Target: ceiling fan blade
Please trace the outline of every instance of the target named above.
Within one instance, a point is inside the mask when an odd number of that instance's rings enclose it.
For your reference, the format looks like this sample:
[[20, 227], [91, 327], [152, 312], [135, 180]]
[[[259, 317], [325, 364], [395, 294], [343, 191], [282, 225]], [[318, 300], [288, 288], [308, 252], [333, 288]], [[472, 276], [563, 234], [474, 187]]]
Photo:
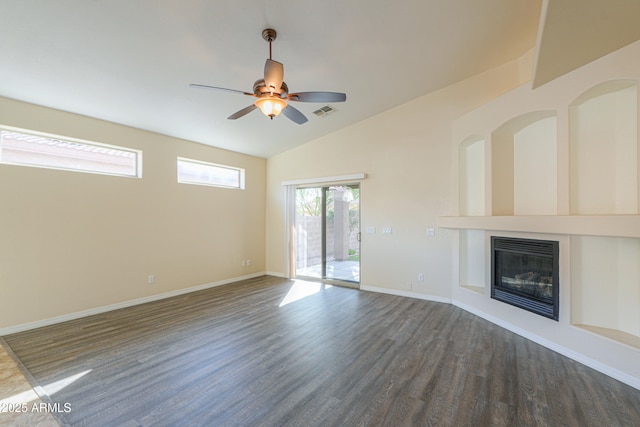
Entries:
[[292, 105], [287, 105], [287, 107], [281, 111], [288, 118], [294, 122], [298, 124], [303, 124], [309, 120], [304, 116], [304, 114], [294, 107], [290, 106]]
[[276, 91], [280, 90], [283, 82], [284, 76], [284, 71], [283, 64], [279, 62], [269, 59], [267, 59], [265, 64], [264, 73], [264, 79], [266, 87], [271, 90]]
[[303, 102], [316, 102], [320, 103], [325, 102], [342, 102], [346, 101], [346, 94], [342, 93], [330, 92], [299, 92], [299, 93], [288, 94], [288, 99], [292, 101]]
[[197, 84], [190, 84], [189, 87], [199, 89], [205, 89], [214, 90], [225, 91], [229, 92], [242, 94], [250, 96], [256, 96], [252, 93], [246, 92], [238, 90], [212, 86]]
[[228, 117], [229, 120], [234, 120], [244, 116], [245, 115], [251, 112], [257, 108], [255, 104], [252, 104], [240, 110], [233, 114]]

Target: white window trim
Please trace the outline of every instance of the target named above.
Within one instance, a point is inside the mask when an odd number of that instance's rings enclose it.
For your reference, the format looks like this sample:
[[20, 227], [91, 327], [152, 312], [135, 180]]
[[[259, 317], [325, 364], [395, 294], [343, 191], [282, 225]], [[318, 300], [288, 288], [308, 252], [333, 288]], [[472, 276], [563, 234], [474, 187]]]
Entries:
[[52, 139], [64, 142], [75, 143], [85, 145], [134, 153], [136, 157], [136, 171], [134, 175], [113, 173], [76, 168], [67, 168], [63, 167], [10, 161], [2, 160], [2, 148], [0, 145], [0, 164], [30, 167], [36, 168], [57, 170], [84, 173], [132, 178], [142, 178], [142, 151], [126, 147], [107, 144], [71, 137], [64, 136], [9, 126], [0, 125], [0, 131], [12, 132], [32, 136]]
[[[181, 184], [197, 185], [204, 186], [240, 190], [245, 190], [245, 169], [233, 166], [214, 163], [182, 157], [177, 157], [176, 166], [176, 170], [177, 182]], [[180, 161], [188, 163], [196, 164], [237, 171], [239, 174], [239, 186], [234, 186], [211, 183], [196, 182], [183, 179], [182, 180], [179, 174], [178, 162]]]

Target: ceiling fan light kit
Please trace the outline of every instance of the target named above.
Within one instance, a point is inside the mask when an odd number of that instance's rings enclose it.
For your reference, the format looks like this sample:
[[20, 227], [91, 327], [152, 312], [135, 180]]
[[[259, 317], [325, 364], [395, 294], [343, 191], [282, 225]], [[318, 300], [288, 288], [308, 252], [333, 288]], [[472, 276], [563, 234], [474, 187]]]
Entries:
[[191, 83], [190, 88], [209, 89], [231, 92], [258, 98], [255, 103], [236, 112], [227, 118], [233, 120], [240, 118], [258, 108], [262, 111], [264, 115], [272, 119], [282, 113], [289, 119], [298, 124], [302, 124], [308, 121], [302, 112], [288, 104], [287, 101], [300, 102], [346, 102], [346, 94], [333, 92], [309, 92], [289, 93], [288, 87], [284, 80], [284, 68], [283, 64], [272, 59], [272, 42], [277, 38], [277, 31], [269, 28], [262, 31], [262, 38], [269, 43], [269, 57], [266, 61], [264, 69], [264, 79], [260, 79], [255, 82], [253, 88], [253, 93], [219, 87]]
[[269, 117], [272, 119], [277, 116], [281, 113], [283, 109], [287, 107], [286, 101], [276, 96], [262, 97], [255, 101], [255, 105], [261, 110], [264, 115]]

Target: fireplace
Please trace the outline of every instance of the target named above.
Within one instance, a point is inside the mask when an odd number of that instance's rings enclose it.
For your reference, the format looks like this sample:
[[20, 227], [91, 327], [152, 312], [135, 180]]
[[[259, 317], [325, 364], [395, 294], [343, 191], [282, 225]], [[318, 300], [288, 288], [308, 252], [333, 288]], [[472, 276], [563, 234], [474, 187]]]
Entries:
[[491, 298], [504, 302], [557, 321], [559, 316], [559, 242], [555, 241], [513, 238], [491, 236], [492, 261], [491, 272], [492, 277], [491, 286]]

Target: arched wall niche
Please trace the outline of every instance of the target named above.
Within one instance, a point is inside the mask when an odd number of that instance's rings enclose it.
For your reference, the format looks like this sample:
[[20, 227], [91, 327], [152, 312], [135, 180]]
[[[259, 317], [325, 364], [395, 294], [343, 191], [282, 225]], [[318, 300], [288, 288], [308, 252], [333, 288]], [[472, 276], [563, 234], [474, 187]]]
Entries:
[[638, 214], [638, 93], [637, 82], [633, 80], [612, 80], [597, 85], [581, 94], [569, 105], [570, 199], [570, 212], [574, 215], [601, 215]]
[[509, 120], [496, 129], [491, 136], [492, 149], [491, 158], [492, 185], [491, 198], [492, 215], [497, 216], [526, 215], [557, 215], [557, 182], [558, 176], [557, 153], [557, 114], [555, 110], [543, 110], [527, 113]]

